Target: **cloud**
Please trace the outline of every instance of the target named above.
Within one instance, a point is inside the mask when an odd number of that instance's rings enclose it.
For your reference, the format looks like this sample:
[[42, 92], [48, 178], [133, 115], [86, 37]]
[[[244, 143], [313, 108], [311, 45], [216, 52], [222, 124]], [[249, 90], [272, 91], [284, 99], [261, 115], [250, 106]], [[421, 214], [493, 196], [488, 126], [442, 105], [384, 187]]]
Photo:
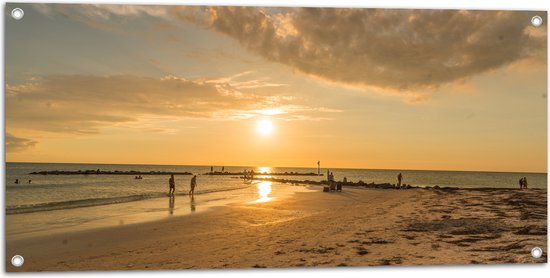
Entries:
[[68, 134], [96, 134], [103, 128], [113, 127], [136, 128], [149, 132], [159, 132], [174, 133], [173, 127], [159, 124], [189, 118], [228, 120], [247, 118], [262, 115], [256, 111], [279, 107], [289, 116], [327, 113], [309, 105], [300, 104], [296, 98], [270, 93], [267, 97], [258, 93], [262, 88], [274, 85], [264, 80], [234, 81], [244, 75], [237, 75], [229, 78], [188, 80], [184, 78], [169, 76], [158, 78], [125, 75], [105, 76], [71, 75], [48, 75], [33, 78], [23, 85], [6, 85], [6, 121], [8, 130], [23, 129]]
[[29, 139], [17, 137], [9, 133], [6, 133], [6, 152], [20, 152], [28, 149], [34, 147], [37, 143], [36, 141]]
[[290, 9], [283, 14], [270, 14], [266, 9], [251, 7], [208, 7], [198, 20], [213, 29], [237, 40], [247, 49], [271, 61], [285, 64], [302, 72], [334, 82], [401, 91], [435, 89], [444, 84], [461, 81], [475, 75], [502, 67], [522, 59], [535, 57], [545, 63], [546, 35], [534, 36], [529, 23], [533, 12], [426, 10], [337, 9], [327, 8], [312, 8]]
[[168, 22], [187, 21], [214, 30], [235, 39], [246, 49], [270, 61], [287, 65], [305, 74], [342, 84], [410, 93], [436, 89], [445, 84], [460, 82], [479, 74], [503, 67], [524, 59], [533, 59], [542, 63], [546, 63], [546, 24], [539, 28], [530, 27], [530, 18], [536, 14], [541, 15], [546, 23], [546, 13], [519, 11], [416, 10], [340, 8], [277, 8], [210, 6], [129, 6], [107, 5], [47, 5], [49, 12], [54, 9], [78, 19], [91, 17], [118, 20], [146, 16], [160, 18]]

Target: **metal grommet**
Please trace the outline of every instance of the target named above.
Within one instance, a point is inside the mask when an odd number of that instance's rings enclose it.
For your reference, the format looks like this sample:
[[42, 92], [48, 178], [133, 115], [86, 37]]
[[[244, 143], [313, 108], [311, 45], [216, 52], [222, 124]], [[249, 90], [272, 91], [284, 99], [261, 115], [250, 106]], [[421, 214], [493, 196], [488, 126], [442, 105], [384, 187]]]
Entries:
[[538, 16], [533, 16], [531, 20], [531, 24], [535, 27], [538, 27], [542, 25], [543, 24], [543, 20], [542, 17], [541, 17], [537, 15]]
[[15, 267], [20, 267], [24, 264], [24, 260], [23, 256], [19, 255], [14, 255], [11, 260], [11, 264]]
[[532, 247], [531, 253], [532, 257], [537, 259], [541, 257], [542, 257], [543, 252], [541, 248], [539, 247], [534, 247], [533, 249]]
[[20, 8], [15, 8], [11, 11], [11, 15], [14, 19], [18, 20], [22, 19], [24, 15], [24, 11]]

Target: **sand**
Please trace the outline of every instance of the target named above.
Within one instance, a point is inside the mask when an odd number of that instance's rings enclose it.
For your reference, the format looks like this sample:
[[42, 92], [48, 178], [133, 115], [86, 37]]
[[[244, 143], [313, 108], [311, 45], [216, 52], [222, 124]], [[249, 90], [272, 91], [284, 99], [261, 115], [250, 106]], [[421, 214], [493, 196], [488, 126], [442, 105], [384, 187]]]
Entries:
[[[262, 203], [242, 203], [213, 208], [205, 212], [151, 222], [7, 241], [6, 252], [8, 258], [17, 253], [25, 256], [25, 266], [16, 269], [6, 262], [7, 271], [121, 270], [130, 269], [158, 269], [316, 267], [393, 265], [547, 263], [547, 190], [530, 189], [526, 190], [505, 189], [497, 190], [446, 190], [424, 189], [394, 190], [354, 188], [345, 188], [343, 193], [322, 193], [320, 187], [313, 187], [314, 192], [297, 193], [292, 196]], [[544, 257], [537, 259], [531, 258], [530, 251], [535, 245], [544, 249]]]

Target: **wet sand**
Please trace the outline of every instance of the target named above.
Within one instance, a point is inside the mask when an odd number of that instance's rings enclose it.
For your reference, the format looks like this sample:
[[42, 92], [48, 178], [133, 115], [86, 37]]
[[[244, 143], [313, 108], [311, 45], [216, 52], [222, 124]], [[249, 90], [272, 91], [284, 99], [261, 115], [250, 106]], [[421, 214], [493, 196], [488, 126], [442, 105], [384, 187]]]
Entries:
[[[403, 190], [344, 188], [344, 192], [324, 193], [320, 187], [312, 187], [316, 192], [297, 193], [287, 198], [280, 198], [265, 202], [249, 202], [217, 207], [205, 212], [151, 222], [22, 239], [7, 242], [7, 258], [17, 253], [25, 256], [25, 265], [21, 268], [14, 268], [6, 261], [7, 271], [115, 270], [134, 269], [246, 268], [283, 267], [325, 267], [344, 266], [527, 263], [547, 263], [547, 192], [539, 189], [457, 190], [413, 189]], [[544, 256], [539, 259], [531, 258], [530, 251], [535, 245], [544, 249]]]

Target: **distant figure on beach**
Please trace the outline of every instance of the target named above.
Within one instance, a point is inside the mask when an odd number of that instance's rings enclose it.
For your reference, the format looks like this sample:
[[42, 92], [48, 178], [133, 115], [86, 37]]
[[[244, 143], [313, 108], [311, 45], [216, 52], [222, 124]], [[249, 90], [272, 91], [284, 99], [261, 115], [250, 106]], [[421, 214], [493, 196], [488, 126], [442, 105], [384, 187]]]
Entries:
[[195, 174], [191, 180], [190, 184], [191, 190], [190, 188], [189, 195], [190, 195], [194, 196], [194, 192], [196, 185], [196, 176]]
[[223, 169], [225, 169], [223, 165], [222, 167], [222, 174], [225, 170]]
[[175, 181], [174, 176], [172, 173], [171, 176], [169, 179], [169, 195], [172, 196], [174, 195], [175, 189]]
[[401, 187], [402, 179], [402, 175], [400, 172], [397, 177], [398, 181], [398, 187]]
[[344, 177], [343, 182], [343, 183], [347, 183], [347, 177]]
[[19, 179], [16, 179], [15, 182], [15, 184], [19, 184]]
[[100, 169], [97, 169], [96, 174], [99, 174], [100, 173]]
[[524, 177], [519, 180], [520, 189], [527, 189], [527, 181], [526, 177]]
[[211, 174], [213, 171], [213, 166], [211, 166], [210, 171]]
[[33, 181], [29, 179], [28, 182], [28, 184], [31, 184], [32, 182]]
[[519, 189], [523, 189], [523, 178], [520, 178], [519, 181]]

